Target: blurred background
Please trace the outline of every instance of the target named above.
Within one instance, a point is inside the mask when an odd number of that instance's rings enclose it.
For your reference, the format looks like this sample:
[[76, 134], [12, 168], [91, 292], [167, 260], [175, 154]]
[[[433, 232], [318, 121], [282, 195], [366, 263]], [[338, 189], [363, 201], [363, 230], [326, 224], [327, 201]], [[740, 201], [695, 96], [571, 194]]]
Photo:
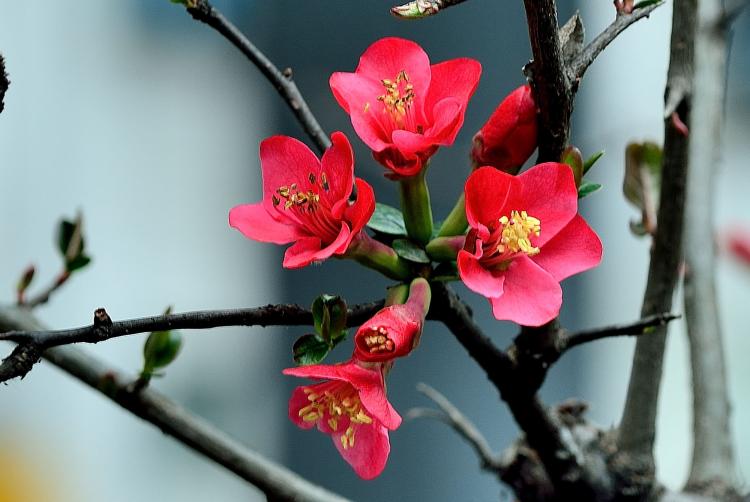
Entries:
[[[48, 325], [60, 328], [89, 324], [94, 309], [103, 305], [114, 319], [152, 315], [173, 304], [175, 311], [253, 306], [273, 302], [309, 303], [320, 293], [342, 294], [351, 304], [381, 297], [388, 281], [351, 263], [336, 260], [295, 272], [281, 269], [282, 248], [248, 241], [226, 224], [231, 206], [261, 199], [258, 143], [267, 136], [284, 133], [310, 143], [270, 84], [227, 41], [166, 0], [47, 2], [2, 0], [0, 44], [12, 82], [0, 120], [0, 228], [5, 239], [0, 249], [0, 301], [13, 302], [16, 279], [29, 263], [37, 265], [36, 289], [52, 280], [61, 265], [53, 241], [58, 219], [83, 211], [91, 264], [37, 312]], [[510, 500], [510, 494], [479, 467], [473, 452], [445, 425], [429, 421], [407, 422], [393, 434], [389, 465], [379, 479], [363, 483], [339, 457], [326, 435], [298, 430], [287, 418], [287, 398], [297, 382], [279, 372], [291, 364], [291, 345], [305, 328], [229, 328], [185, 333], [183, 353], [154, 386], [256, 450], [319, 483], [356, 500]], [[398, 195], [351, 128], [348, 116], [337, 106], [326, 82], [333, 71], [353, 71], [364, 48], [382, 36], [401, 36], [420, 42], [434, 62], [465, 55], [480, 60], [485, 70], [455, 145], [437, 153], [428, 178], [438, 219], [452, 207], [467, 173], [470, 139], [506, 93], [524, 82], [520, 69], [530, 55], [522, 3], [474, 0], [423, 22], [399, 22], [388, 15], [389, 1], [214, 1], [281, 68], [292, 66], [296, 82], [326, 131], [346, 131], [356, 150], [358, 174], [373, 184], [378, 200], [396, 205]], [[254, 488], [193, 453], [44, 362], [23, 379], [0, 388], [0, 502], [264, 500]], [[621, 195], [624, 147], [629, 140], [660, 140], [671, 11], [670, 3], [627, 31], [590, 68], [578, 96], [572, 139], [587, 156], [601, 149], [607, 152], [590, 176], [605, 189], [582, 202], [582, 211], [604, 241], [605, 257], [601, 267], [565, 282], [564, 324], [572, 330], [638, 318], [650, 244], [629, 234], [628, 221], [638, 216]], [[396, 366], [389, 381], [389, 398], [400, 412], [429, 404], [414, 388], [422, 380], [443, 392], [479, 426], [495, 449], [503, 449], [519, 433], [493, 387], [441, 325], [428, 324], [419, 350]], [[747, 14], [737, 22], [730, 68], [724, 160], [719, 176], [716, 218], [721, 230], [737, 223], [750, 226], [748, 126], [750, 122], [750, 33]], [[576, 396], [591, 402], [590, 416], [604, 426], [615, 425], [624, 404], [633, 340], [610, 340], [575, 350], [554, 367], [541, 393], [548, 404]], [[750, 270], [723, 257], [717, 270], [734, 408], [733, 424], [743, 481], [750, 471], [750, 379], [748, 321]], [[674, 488], [685, 480], [689, 458], [690, 396], [684, 328], [679, 322], [672, 325], [657, 443], [659, 476]], [[119, 368], [135, 372], [140, 368], [143, 337], [133, 336], [85, 348]], [[561, 22], [580, 8], [589, 40], [615, 18], [610, 0], [559, 2]], [[512, 325], [494, 321], [485, 300], [458, 288], [499, 346], [510, 343]], [[348, 358], [349, 344], [332, 354], [331, 361]]]

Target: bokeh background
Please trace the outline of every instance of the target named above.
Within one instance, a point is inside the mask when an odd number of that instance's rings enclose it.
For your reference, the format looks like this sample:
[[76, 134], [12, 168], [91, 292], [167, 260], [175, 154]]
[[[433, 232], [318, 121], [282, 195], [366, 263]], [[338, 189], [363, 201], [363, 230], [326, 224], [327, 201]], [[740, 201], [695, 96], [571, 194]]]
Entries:
[[[92, 263], [37, 313], [54, 328], [89, 324], [93, 309], [104, 305], [115, 320], [150, 315], [172, 304], [177, 311], [251, 306], [274, 302], [308, 303], [321, 292], [343, 294], [351, 304], [382, 296], [387, 280], [338, 259], [297, 272], [280, 268], [282, 248], [248, 241], [226, 224], [229, 207], [260, 199], [259, 141], [272, 134], [287, 134], [309, 142], [271, 86], [231, 45], [167, 0], [49, 2], [1, 0], [0, 43], [12, 81], [0, 123], [0, 301], [11, 302], [18, 274], [30, 263], [37, 264], [36, 288], [51, 280], [61, 266], [52, 241], [59, 218], [83, 211]], [[471, 450], [443, 424], [427, 421], [407, 422], [391, 435], [392, 453], [384, 474], [372, 483], [358, 480], [324, 435], [299, 430], [286, 419], [286, 401], [295, 382], [279, 372], [291, 362], [291, 345], [303, 328], [229, 328], [185, 333], [185, 348], [166, 376], [152, 384], [261, 453], [354, 500], [511, 500], [508, 492], [480, 468]], [[353, 132], [347, 115], [336, 105], [327, 83], [330, 72], [353, 71], [364, 48], [382, 36], [402, 36], [419, 42], [435, 62], [464, 55], [480, 60], [485, 70], [456, 144], [437, 153], [429, 176], [436, 216], [450, 210], [467, 174], [470, 139], [504, 95], [524, 81], [520, 70], [530, 55], [522, 3], [473, 0], [424, 22], [402, 23], [388, 16], [388, 1], [218, 1], [214, 2], [281, 68], [288, 66], [326, 131], [346, 131], [356, 149], [358, 174], [373, 184], [379, 201], [396, 204], [396, 192]], [[25, 379], [0, 388], [0, 502], [43, 502], [264, 500], [254, 488], [198, 456], [44, 362]], [[671, 9], [670, 3], [626, 32], [590, 69], [579, 93], [572, 139], [587, 155], [602, 149], [608, 152], [591, 174], [605, 189], [582, 202], [582, 211], [605, 242], [605, 257], [601, 267], [566, 282], [563, 322], [572, 330], [638, 318], [650, 244], [629, 234], [628, 220], [637, 216], [620, 195], [624, 146], [629, 140], [660, 140]], [[396, 365], [389, 382], [389, 396], [399, 411], [430, 404], [413, 388], [421, 380], [439, 389], [476, 422], [497, 451], [511, 443], [518, 431], [494, 389], [443, 327], [429, 323], [419, 351]], [[719, 193], [715, 215], [720, 229], [750, 222], [749, 126], [750, 122], [750, 33], [746, 14], [738, 22], [730, 65], [724, 163], [716, 169]], [[590, 416], [605, 427], [615, 424], [623, 406], [633, 340], [610, 340], [572, 352], [553, 369], [541, 394], [548, 403], [575, 396], [591, 402]], [[717, 269], [734, 409], [733, 425], [743, 481], [750, 471], [749, 322], [750, 270], [723, 257]], [[690, 395], [684, 327], [677, 321], [671, 331], [657, 442], [659, 475], [675, 488], [684, 481], [689, 457]], [[119, 368], [136, 372], [141, 364], [142, 337], [128, 337], [85, 348]], [[615, 17], [611, 1], [559, 2], [561, 21], [580, 8], [589, 40]], [[508, 344], [514, 327], [494, 320], [484, 300], [458, 287], [498, 345]], [[347, 358], [349, 346], [333, 353], [332, 360]]]

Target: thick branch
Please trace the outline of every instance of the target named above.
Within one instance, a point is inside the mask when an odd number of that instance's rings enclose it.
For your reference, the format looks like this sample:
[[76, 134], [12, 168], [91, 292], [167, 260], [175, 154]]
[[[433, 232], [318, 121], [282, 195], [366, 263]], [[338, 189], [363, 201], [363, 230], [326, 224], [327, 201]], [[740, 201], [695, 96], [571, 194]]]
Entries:
[[272, 84], [290, 108], [298, 121], [321, 153], [332, 144], [314, 116], [292, 78], [290, 69], [281, 72], [245, 35], [206, 0], [190, 0], [187, 10], [194, 18], [212, 27], [227, 39], [245, 55], [261, 72]]
[[715, 182], [721, 155], [721, 130], [723, 126], [729, 27], [724, 21], [725, 16], [721, 0], [701, 0], [699, 4], [695, 49], [693, 115], [701, 118], [691, 123], [684, 244], [686, 268], [684, 296], [691, 358], [693, 402], [693, 430], [694, 446], [688, 488], [699, 490], [711, 484], [719, 484], [731, 489], [736, 483], [736, 473], [729, 421], [730, 409], [721, 329], [718, 311], [715, 280], [716, 260], [714, 247], [706, 244], [706, 237], [714, 235], [714, 205]]
[[439, 410], [428, 408], [414, 408], [407, 413], [407, 419], [422, 418], [432, 418], [442, 421], [448, 425], [472, 447], [480, 460], [482, 468], [499, 476], [503, 474], [503, 465], [499, 457], [491, 449], [486, 439], [472, 422], [442, 394], [430, 386], [424, 383], [418, 383], [417, 390], [433, 401]]
[[[58, 347], [45, 352], [44, 357], [58, 367], [106, 396], [130, 412], [151, 423], [198, 453], [210, 459], [258, 487], [272, 500], [287, 501], [344, 501], [345, 499], [309, 482], [286, 468], [267, 459], [234, 440], [205, 421], [197, 417], [154, 390], [147, 389], [136, 392], [131, 389], [130, 380], [115, 372], [96, 359], [70, 347]], [[0, 307], [0, 330], [40, 330], [45, 329], [31, 315], [27, 309]]]
[[[696, 0], [680, 0], [674, 4], [669, 66], [665, 99], [666, 116], [661, 189], [656, 233], [653, 244], [646, 288], [641, 313], [643, 317], [670, 310], [681, 258], [680, 244], [682, 240], [688, 148], [688, 138], [680, 132], [672, 114], [676, 113], [682, 122], [690, 124], [690, 104]], [[618, 446], [623, 456], [623, 461], [630, 463], [633, 469], [642, 474], [632, 479], [640, 479], [640, 485], [632, 489], [648, 493], [652, 488], [654, 469], [653, 451], [656, 416], [666, 340], [666, 327], [659, 327], [651, 336], [638, 338], [624, 411], [618, 438]]]
[[576, 82], [581, 79], [588, 68], [604, 49], [621, 33], [632, 24], [648, 16], [657, 8], [664, 3], [660, 2], [641, 8], [635, 9], [632, 13], [628, 14], [624, 13], [618, 14], [615, 20], [591, 42], [584, 48], [581, 52], [569, 65], [569, 77], [571, 81]]
[[559, 161], [563, 151], [567, 146], [570, 130], [570, 118], [573, 107], [573, 92], [565, 66], [559, 39], [556, 7], [554, 0], [524, 0], [533, 58], [526, 71], [530, 73], [535, 99], [539, 107], [539, 117], [538, 139], [539, 151], [538, 162]]

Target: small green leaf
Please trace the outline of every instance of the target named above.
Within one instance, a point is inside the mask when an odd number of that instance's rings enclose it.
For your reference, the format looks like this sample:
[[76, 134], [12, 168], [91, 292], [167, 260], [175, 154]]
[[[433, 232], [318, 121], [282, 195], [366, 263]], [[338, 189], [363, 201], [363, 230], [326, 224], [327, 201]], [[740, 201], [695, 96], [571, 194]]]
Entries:
[[375, 231], [390, 235], [395, 235], [397, 236], [406, 235], [406, 230], [402, 213], [397, 209], [388, 205], [378, 202], [374, 212], [367, 226]]
[[589, 182], [584, 180], [581, 185], [578, 189], [578, 198], [581, 199], [601, 189], [602, 185], [601, 184]]
[[661, 2], [664, 0], [644, 0], [642, 1], [637, 3], [633, 6], [633, 10], [635, 10], [647, 7]]
[[583, 167], [583, 174], [585, 175], [594, 165], [606, 152], [603, 150], [597, 152], [591, 156], [584, 162]]
[[66, 270], [71, 273], [75, 271], [83, 268], [87, 266], [91, 262], [91, 258], [85, 255], [78, 255], [69, 262], [66, 262]]
[[83, 221], [82, 216], [78, 214], [75, 220], [71, 221], [63, 219], [60, 223], [57, 236], [58, 248], [63, 258], [66, 271], [70, 273], [85, 267], [91, 262], [91, 258], [85, 255], [84, 251], [85, 247], [85, 241], [83, 235]]
[[[144, 357], [144, 366], [141, 374], [145, 377], [149, 377], [153, 375], [155, 370], [165, 368], [175, 360], [182, 346], [182, 336], [178, 331], [166, 330], [164, 331], [155, 331], [150, 334], [145, 342], [143, 351]], [[171, 312], [171, 306], [165, 310], [165, 316]]]
[[393, 248], [400, 257], [413, 262], [425, 264], [429, 264], [431, 261], [425, 250], [414, 243], [406, 239], [395, 239], [392, 244]]
[[306, 334], [299, 338], [293, 345], [293, 357], [295, 362], [299, 365], [306, 365], [317, 364], [324, 360], [330, 350], [328, 343], [317, 335], [311, 334]]
[[571, 145], [566, 148], [561, 157], [561, 162], [570, 166], [573, 171], [575, 182], [578, 188], [581, 184], [583, 173], [583, 160], [581, 152], [577, 147]]
[[315, 299], [311, 308], [313, 315], [314, 328], [321, 338], [328, 343], [331, 347], [346, 334], [347, 306], [345, 301], [341, 297], [324, 294]]

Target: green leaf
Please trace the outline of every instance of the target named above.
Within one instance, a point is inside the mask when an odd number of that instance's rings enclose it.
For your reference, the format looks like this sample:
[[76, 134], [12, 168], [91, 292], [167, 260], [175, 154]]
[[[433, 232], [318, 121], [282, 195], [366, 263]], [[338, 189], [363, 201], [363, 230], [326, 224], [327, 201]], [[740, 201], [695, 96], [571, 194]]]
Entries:
[[399, 256], [409, 261], [425, 264], [429, 264], [431, 261], [424, 249], [411, 241], [406, 239], [395, 239], [392, 244], [393, 248]]
[[[164, 331], [155, 331], [150, 334], [145, 342], [143, 351], [144, 357], [144, 364], [142, 372], [142, 376], [148, 377], [152, 376], [155, 370], [165, 368], [175, 360], [182, 346], [182, 336], [178, 331], [166, 330]], [[171, 313], [171, 306], [165, 310], [165, 315]]]
[[583, 167], [583, 174], [585, 175], [594, 165], [606, 152], [603, 150], [597, 152], [591, 156], [584, 162]]
[[377, 202], [375, 210], [367, 226], [375, 231], [390, 235], [394, 235], [399, 236], [406, 235], [406, 230], [402, 213], [398, 209], [382, 203]]
[[601, 189], [602, 185], [601, 184], [589, 182], [584, 180], [581, 185], [578, 189], [578, 198], [581, 199]]
[[293, 357], [295, 362], [299, 365], [306, 365], [317, 364], [324, 360], [330, 351], [330, 347], [327, 342], [318, 336], [313, 334], [306, 334], [299, 338], [293, 345]]
[[78, 255], [77, 257], [73, 258], [70, 262], [66, 262], [66, 270], [71, 273], [75, 271], [83, 268], [87, 266], [91, 262], [91, 258], [85, 255]]
[[332, 347], [340, 339], [346, 334], [347, 306], [345, 301], [341, 297], [324, 294], [316, 298], [312, 305], [311, 309], [313, 314], [314, 328], [321, 338]]
[[633, 6], [633, 10], [635, 10], [647, 7], [661, 2], [664, 0], [644, 0], [642, 1], [637, 3]]
[[628, 201], [640, 210], [645, 211], [647, 204], [652, 204], [655, 211], [658, 200], [658, 196], [661, 180], [662, 150], [657, 144], [650, 142], [645, 142], [641, 144], [635, 143], [629, 144], [626, 149], [626, 158], [625, 175], [623, 183], [623, 192]]
[[91, 258], [85, 255], [84, 251], [85, 247], [85, 241], [83, 235], [83, 222], [82, 217], [79, 213], [75, 220], [71, 221], [63, 219], [59, 224], [57, 240], [59, 250], [63, 258], [66, 271], [70, 273], [85, 267], [91, 262]]

